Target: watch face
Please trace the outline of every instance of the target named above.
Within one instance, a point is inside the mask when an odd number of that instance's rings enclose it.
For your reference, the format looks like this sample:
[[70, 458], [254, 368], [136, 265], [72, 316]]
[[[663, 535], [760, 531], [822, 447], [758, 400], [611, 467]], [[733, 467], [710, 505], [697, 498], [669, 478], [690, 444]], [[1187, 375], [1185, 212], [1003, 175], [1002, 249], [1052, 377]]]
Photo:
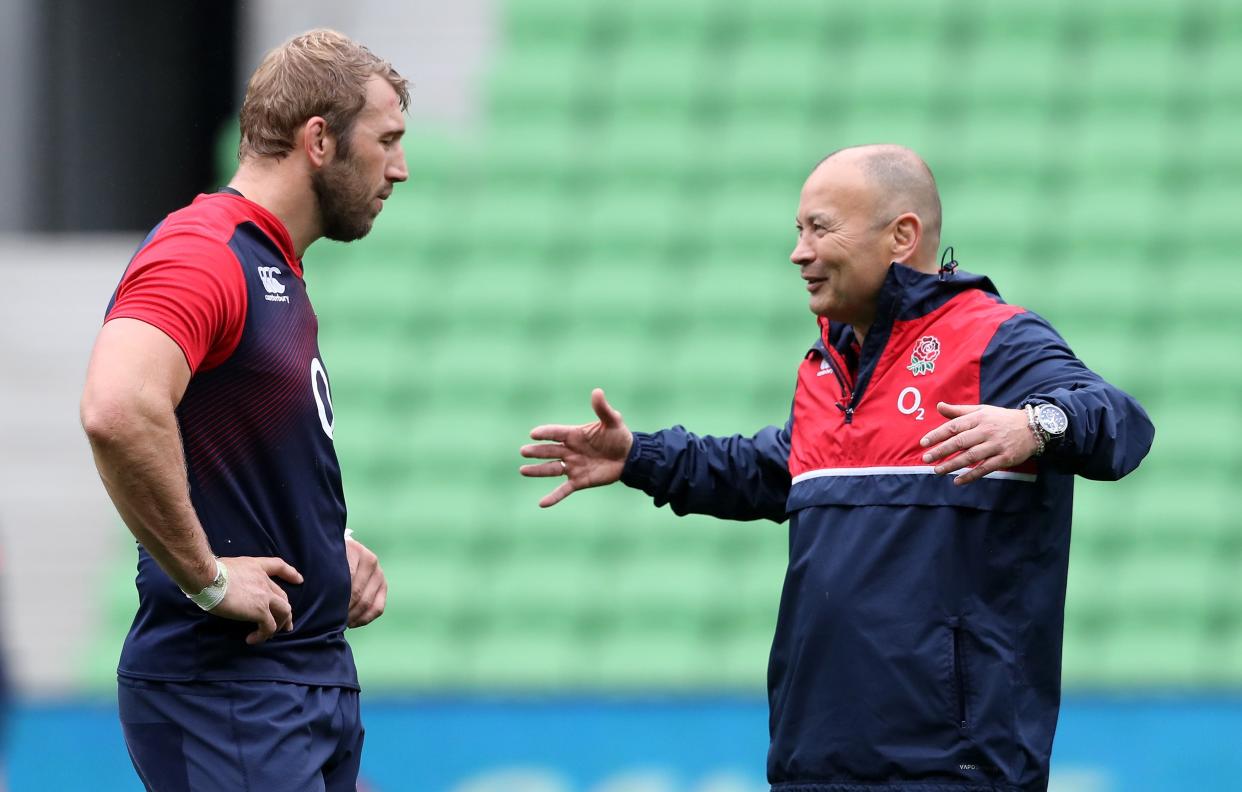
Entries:
[[1068, 426], [1068, 420], [1065, 412], [1055, 405], [1045, 404], [1038, 409], [1037, 420], [1041, 428], [1050, 435], [1058, 436], [1064, 433]]

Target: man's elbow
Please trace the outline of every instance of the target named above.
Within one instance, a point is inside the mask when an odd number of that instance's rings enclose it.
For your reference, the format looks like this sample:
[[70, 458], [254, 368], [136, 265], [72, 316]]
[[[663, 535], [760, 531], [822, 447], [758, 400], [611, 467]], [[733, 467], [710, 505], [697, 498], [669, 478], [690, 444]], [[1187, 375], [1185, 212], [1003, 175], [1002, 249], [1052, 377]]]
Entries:
[[111, 388], [92, 387], [89, 383], [80, 401], [80, 422], [91, 445], [97, 449], [111, 447], [137, 432], [150, 423], [158, 423], [163, 414], [172, 414], [172, 405], [157, 403], [139, 393], [133, 393]]
[[88, 387], [84, 392], [79, 405], [80, 422], [89, 441], [93, 447], [111, 446], [123, 434], [126, 423], [127, 410], [123, 400], [111, 395], [101, 393]]
[[1144, 412], [1125, 428], [1125, 432], [1113, 437], [1106, 453], [1095, 453], [1084, 470], [1078, 471], [1084, 478], [1102, 481], [1116, 481], [1128, 475], [1138, 468], [1151, 449], [1154, 438], [1154, 427]]
[[1138, 467], [1150, 451], [1154, 442], [1155, 428], [1147, 414], [1140, 409], [1138, 417], [1131, 431], [1129, 454], [1120, 477], [1127, 475]]
[[1124, 439], [1120, 456], [1117, 479], [1124, 477], [1136, 469], [1148, 454], [1154, 442], [1155, 428], [1148, 414], [1137, 401], [1131, 398], [1131, 409], [1124, 427]]

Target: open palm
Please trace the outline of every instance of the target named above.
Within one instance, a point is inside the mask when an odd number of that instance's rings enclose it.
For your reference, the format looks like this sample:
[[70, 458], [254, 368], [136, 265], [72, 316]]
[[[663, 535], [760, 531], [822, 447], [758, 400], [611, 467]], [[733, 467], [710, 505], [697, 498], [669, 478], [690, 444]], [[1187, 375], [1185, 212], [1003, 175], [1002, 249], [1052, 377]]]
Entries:
[[535, 427], [529, 435], [533, 440], [546, 441], [522, 446], [520, 452], [523, 457], [550, 461], [524, 465], [519, 469], [522, 475], [530, 477], [552, 477], [565, 476], [567, 480], [541, 499], [539, 505], [545, 508], [556, 504], [575, 491], [610, 484], [619, 480], [633, 441], [633, 435], [624, 424], [621, 414], [609, 405], [602, 390], [597, 388], [591, 393], [591, 405], [598, 418], [595, 422], [579, 425], [548, 424]]

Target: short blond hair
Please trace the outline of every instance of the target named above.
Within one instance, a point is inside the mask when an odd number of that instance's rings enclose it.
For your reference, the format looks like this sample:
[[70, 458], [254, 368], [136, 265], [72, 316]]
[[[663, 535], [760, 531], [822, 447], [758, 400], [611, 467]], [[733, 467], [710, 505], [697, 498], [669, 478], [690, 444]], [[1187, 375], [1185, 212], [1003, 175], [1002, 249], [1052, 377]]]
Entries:
[[407, 111], [410, 99], [407, 80], [400, 76], [389, 62], [374, 55], [369, 49], [335, 30], [315, 29], [292, 38], [266, 55], [250, 79], [240, 113], [239, 161], [254, 157], [282, 158], [292, 150], [296, 129], [315, 115], [322, 117], [343, 148], [348, 149], [348, 137], [354, 122], [366, 103], [366, 84], [374, 74], [383, 77], [397, 93], [402, 111]]

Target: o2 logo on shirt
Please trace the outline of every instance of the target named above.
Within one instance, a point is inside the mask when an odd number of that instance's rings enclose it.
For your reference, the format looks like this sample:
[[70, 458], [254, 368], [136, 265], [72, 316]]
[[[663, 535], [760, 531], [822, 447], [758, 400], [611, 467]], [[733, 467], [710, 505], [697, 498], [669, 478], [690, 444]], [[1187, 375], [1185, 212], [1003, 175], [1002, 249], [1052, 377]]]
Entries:
[[313, 358], [310, 365], [311, 383], [312, 390], [322, 427], [329, 439], [333, 439], [334, 423], [334, 415], [328, 378], [325, 370], [319, 358]]
[[915, 415], [915, 420], [923, 421], [925, 409], [921, 406], [922, 400], [922, 393], [915, 387], [911, 386], [903, 389], [898, 396], [897, 403], [897, 407], [900, 413], [904, 415]]

